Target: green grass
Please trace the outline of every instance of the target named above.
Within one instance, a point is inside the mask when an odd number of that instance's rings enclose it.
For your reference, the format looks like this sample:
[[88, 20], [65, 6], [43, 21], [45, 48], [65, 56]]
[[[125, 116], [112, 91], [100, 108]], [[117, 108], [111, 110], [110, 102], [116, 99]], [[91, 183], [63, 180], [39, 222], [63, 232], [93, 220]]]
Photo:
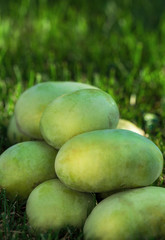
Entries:
[[[27, 88], [37, 83], [45, 81], [66, 81], [71, 80], [94, 84], [112, 95], [119, 106], [121, 117], [132, 121], [144, 129], [165, 155], [165, 147], [163, 143], [165, 139], [165, 48], [164, 40], [165, 36], [165, 0], [149, 1], [145, 0], [106, 0], [102, 1], [96, 0], [92, 1], [82, 0], [58, 0], [54, 1], [43, 0], [39, 1], [35, 0], [10, 1], [0, 0], [0, 7], [0, 154], [9, 146], [6, 134], [8, 122], [14, 110], [14, 106], [20, 94]], [[59, 239], [56, 233], [49, 233], [33, 237], [28, 227], [25, 212], [25, 203], [21, 205], [18, 201], [10, 202], [6, 199], [4, 192], [0, 194], [0, 207], [1, 211], [0, 220], [0, 239]], [[81, 233], [69, 229], [63, 239], [81, 239]], [[164, 175], [154, 184], [165, 186]], [[153, 113], [153, 119], [147, 121], [146, 114]]]

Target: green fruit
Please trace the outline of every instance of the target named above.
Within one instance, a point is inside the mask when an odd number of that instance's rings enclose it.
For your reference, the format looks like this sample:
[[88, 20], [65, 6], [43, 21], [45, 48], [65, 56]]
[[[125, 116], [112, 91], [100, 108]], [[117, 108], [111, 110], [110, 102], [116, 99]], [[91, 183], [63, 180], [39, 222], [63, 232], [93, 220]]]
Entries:
[[155, 114], [149, 113], [145, 113], [143, 116], [145, 123], [145, 127], [147, 131], [151, 132], [155, 130], [158, 126], [160, 122], [159, 121], [159, 117]]
[[123, 129], [132, 131], [144, 136], [145, 136], [145, 132], [141, 129], [131, 122], [127, 120], [123, 119], [119, 119], [118, 126], [117, 124], [117, 129]]
[[21, 131], [25, 133], [31, 137], [38, 139], [42, 139], [41, 132], [40, 134], [39, 124], [41, 116], [47, 105], [56, 98], [64, 94], [69, 93], [76, 91], [80, 89], [91, 88], [95, 88], [91, 86], [86, 84], [73, 82], [45, 82], [36, 85], [30, 88], [23, 93], [18, 100], [16, 104], [15, 113], [17, 123]]
[[72, 190], [63, 185], [58, 179], [53, 179], [55, 180], [50, 180], [45, 182], [41, 184], [33, 190], [29, 197], [27, 202], [26, 211], [30, 224], [33, 229], [37, 231], [42, 232], [49, 230], [59, 230], [67, 226], [71, 226], [80, 228], [83, 227], [85, 221], [90, 212], [94, 208], [95, 204], [94, 196], [92, 194], [84, 193], [80, 193]]
[[87, 240], [140, 240], [161, 239], [165, 239], [165, 189], [160, 187], [146, 187], [144, 188], [135, 189], [115, 194], [107, 198], [98, 204], [91, 213], [87, 219], [84, 228], [84, 239]]
[[[143, 136], [145, 136], [145, 132], [141, 129], [131, 122], [127, 120], [123, 119], [119, 119], [118, 126], [117, 124], [117, 129], [123, 129], [135, 132]], [[118, 191], [118, 190], [116, 191], [106, 192], [98, 193], [97, 196], [98, 199], [101, 200], [109, 196]]]
[[129, 189], [119, 189], [121, 190], [117, 190], [106, 192], [97, 193], [96, 196], [97, 201], [99, 202], [108, 197], [112, 195], [113, 194], [124, 191], [127, 191]]
[[11, 144], [19, 143], [20, 142], [27, 141], [31, 140], [30, 137], [21, 132], [18, 127], [16, 123], [15, 116], [13, 115], [10, 120], [8, 127], [7, 135], [9, 140]]
[[73, 137], [81, 133], [87, 132], [99, 129], [116, 128], [119, 118], [119, 114], [118, 109], [116, 104], [110, 95], [100, 90], [96, 89], [86, 89], [84, 90], [80, 90], [63, 96], [56, 99], [51, 103], [47, 107], [42, 115], [40, 127], [41, 127], [41, 132], [46, 142], [50, 145], [58, 149], [68, 140]]
[[70, 188], [80, 191], [91, 192], [104, 192], [127, 188], [131, 188], [150, 185], [158, 178], [162, 171], [163, 165], [163, 157], [161, 152], [155, 144], [147, 138], [133, 132], [126, 130], [114, 129], [116, 130], [99, 130], [82, 134], [72, 138], [66, 143], [63, 146], [58, 152], [55, 164], [56, 173], [60, 180]]
[[56, 177], [54, 169], [54, 163], [57, 151], [43, 142], [37, 141], [27, 141], [29, 142], [24, 142], [14, 145], [6, 150], [0, 157], [0, 187], [5, 188], [9, 198], [11, 199], [18, 195], [21, 199], [26, 199], [30, 193], [37, 185], [46, 180], [51, 179]]

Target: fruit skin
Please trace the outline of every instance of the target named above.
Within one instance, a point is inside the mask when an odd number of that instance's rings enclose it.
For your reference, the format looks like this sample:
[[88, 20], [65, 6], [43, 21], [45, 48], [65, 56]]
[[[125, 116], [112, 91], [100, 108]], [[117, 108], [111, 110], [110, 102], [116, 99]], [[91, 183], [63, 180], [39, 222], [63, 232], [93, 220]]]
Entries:
[[[117, 129], [123, 129], [127, 130], [132, 131], [139, 134], [143, 136], [145, 136], [145, 132], [141, 129], [131, 122], [127, 120], [123, 119], [119, 119], [118, 126], [117, 124]], [[105, 192], [99, 193], [97, 194], [97, 198], [99, 201], [107, 197], [116, 192], [117, 191], [113, 191], [111, 192]]]
[[55, 168], [57, 176], [64, 184], [73, 189], [86, 192], [104, 192], [127, 188], [132, 188], [150, 185], [160, 176], [163, 166], [163, 157], [161, 152], [157, 146], [151, 141], [145, 137], [127, 130], [116, 129], [112, 130], [99, 130], [82, 134], [72, 138], [62, 146], [57, 155], [55, 163]]
[[30, 193], [37, 185], [46, 180], [51, 179], [56, 177], [54, 169], [54, 163], [57, 151], [50, 146], [48, 146], [45, 142], [37, 141], [28, 141], [26, 142], [18, 143], [7, 149], [0, 157], [0, 187], [6, 189], [7, 195], [10, 200], [17, 196], [22, 199], [26, 199]]
[[28, 199], [26, 208], [26, 212], [32, 229], [38, 232], [43, 232], [49, 230], [59, 230], [67, 226], [71, 226], [79, 228], [83, 227], [85, 221], [87, 217], [94, 207], [95, 205], [95, 200], [93, 195], [88, 193], [82, 193], [74, 191], [68, 188], [61, 183], [58, 179], [53, 179], [55, 180], [50, 180], [43, 183], [38, 186], [33, 190]]
[[80, 89], [91, 88], [96, 88], [87, 84], [72, 82], [45, 82], [36, 85], [28, 89], [24, 92], [22, 94], [19, 98], [16, 104], [15, 111], [16, 120], [18, 125], [22, 132], [23, 132], [33, 138], [38, 139], [42, 139], [42, 136], [40, 132], [39, 125], [40, 119], [43, 112], [48, 104], [56, 98], [64, 94], [70, 93], [76, 91]]
[[123, 119], [119, 119], [118, 126], [117, 124], [117, 129], [123, 129], [132, 131], [137, 133], [143, 136], [145, 136], [145, 132], [141, 129], [131, 122], [127, 120]]
[[51, 103], [47, 107], [44, 112], [41, 118], [40, 126], [41, 132], [46, 142], [50, 145], [58, 149], [67, 141], [74, 136], [82, 133], [87, 132], [94, 130], [101, 129], [116, 128], [119, 118], [119, 113], [118, 108], [115, 102], [110, 95], [100, 90], [96, 89], [83, 89], [63, 96], [56, 99]]
[[10, 120], [9, 122], [7, 134], [9, 140], [11, 144], [14, 144], [25, 141], [30, 141], [31, 139], [31, 138], [20, 131], [16, 123], [16, 120], [14, 115], [13, 115]]
[[160, 187], [151, 187], [153, 186], [130, 190], [112, 195], [101, 202], [96, 206], [87, 219], [84, 228], [84, 239], [87, 240], [133, 240], [165, 239], [165, 189]]
[[97, 202], [99, 202], [108, 197], [112, 195], [113, 194], [124, 191], [127, 191], [129, 189], [119, 189], [121, 190], [117, 190], [106, 192], [97, 193], [96, 196]]

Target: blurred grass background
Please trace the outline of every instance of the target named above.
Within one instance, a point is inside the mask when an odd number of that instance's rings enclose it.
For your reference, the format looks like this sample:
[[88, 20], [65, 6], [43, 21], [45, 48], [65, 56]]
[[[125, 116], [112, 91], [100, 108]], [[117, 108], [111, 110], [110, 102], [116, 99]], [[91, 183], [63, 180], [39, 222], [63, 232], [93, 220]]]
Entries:
[[[110, 93], [116, 101], [119, 107], [121, 117], [130, 120], [140, 126], [148, 133], [150, 138], [156, 143], [165, 155], [165, 148], [163, 145], [165, 137], [165, 28], [165, 0], [159, 0], [155, 1], [143, 0], [134, 1], [132, 0], [106, 0], [102, 1], [96, 0], [91, 1], [85, 0], [55, 0], [21, 0], [0, 0], [0, 152], [3, 152], [9, 145], [6, 135], [7, 126], [9, 119], [13, 112], [15, 103], [21, 93], [27, 88], [37, 83], [45, 81], [66, 81], [73, 80], [93, 84]], [[10, 210], [7, 214], [6, 206], [12, 209], [14, 206], [4, 201], [4, 195], [2, 195], [1, 211], [9, 217], [1, 217], [0, 226], [4, 239], [31, 239], [27, 229], [27, 232], [18, 227], [18, 233], [15, 229], [11, 221], [18, 221], [10, 219]], [[161, 179], [161, 184], [164, 184], [163, 175]], [[64, 239], [71, 239], [70, 234]], [[40, 239], [52, 239], [54, 238], [43, 238]], [[146, 115], [149, 113], [153, 115]], [[26, 223], [24, 227], [26, 230]]]

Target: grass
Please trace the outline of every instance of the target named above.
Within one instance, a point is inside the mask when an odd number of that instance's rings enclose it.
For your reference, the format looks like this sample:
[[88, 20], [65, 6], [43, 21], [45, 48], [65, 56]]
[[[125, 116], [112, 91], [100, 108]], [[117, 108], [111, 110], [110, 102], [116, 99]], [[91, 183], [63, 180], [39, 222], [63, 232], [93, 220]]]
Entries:
[[[121, 117], [132, 121], [144, 129], [165, 155], [165, 147], [163, 143], [165, 139], [165, 50], [164, 40], [165, 36], [165, 4], [164, 0], [152, 1], [115, 0], [93, 1], [82, 0], [78, 1], [72, 0], [65, 1], [37, 0], [8, 1], [0, 0], [0, 7], [0, 128], [0, 154], [9, 146], [6, 134], [9, 119], [13, 112], [16, 101], [21, 93], [26, 89], [37, 83], [45, 81], [66, 81], [70, 80], [94, 84], [112, 95], [119, 106]], [[35, 237], [30, 233], [25, 213], [25, 203], [19, 204], [17, 200], [9, 203], [3, 190], [0, 195], [0, 207], [1, 211], [0, 220], [0, 238], [7, 239], [59, 239], [56, 233], [49, 233]], [[81, 239], [81, 233], [69, 229], [63, 239]], [[155, 185], [165, 186], [164, 173]], [[148, 113], [152, 114], [150, 119], [146, 118]]]

